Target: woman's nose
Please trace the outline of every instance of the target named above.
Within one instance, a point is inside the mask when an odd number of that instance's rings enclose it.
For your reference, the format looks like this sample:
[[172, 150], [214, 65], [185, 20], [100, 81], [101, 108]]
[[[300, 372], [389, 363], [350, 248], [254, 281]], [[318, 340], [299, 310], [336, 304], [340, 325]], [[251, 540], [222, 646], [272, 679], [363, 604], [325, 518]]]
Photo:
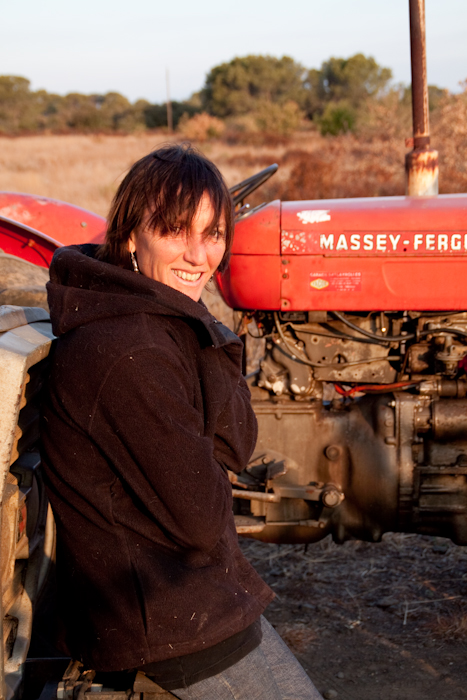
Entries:
[[191, 264], [198, 266], [202, 265], [207, 261], [206, 247], [206, 243], [202, 236], [191, 235], [187, 237], [184, 259]]

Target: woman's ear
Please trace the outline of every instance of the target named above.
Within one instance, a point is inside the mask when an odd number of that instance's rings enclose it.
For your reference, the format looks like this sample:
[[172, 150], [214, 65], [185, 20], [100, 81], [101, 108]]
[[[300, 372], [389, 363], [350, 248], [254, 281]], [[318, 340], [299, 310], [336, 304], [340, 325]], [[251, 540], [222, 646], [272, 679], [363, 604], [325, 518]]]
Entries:
[[128, 251], [133, 254], [136, 250], [136, 246], [135, 241], [136, 237], [134, 231], [132, 231], [128, 240]]

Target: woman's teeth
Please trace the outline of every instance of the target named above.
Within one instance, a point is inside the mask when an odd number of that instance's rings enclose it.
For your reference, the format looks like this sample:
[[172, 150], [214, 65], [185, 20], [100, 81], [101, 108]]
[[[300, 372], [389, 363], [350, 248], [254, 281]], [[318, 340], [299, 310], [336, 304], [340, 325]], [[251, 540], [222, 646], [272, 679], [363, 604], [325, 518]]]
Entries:
[[177, 270], [172, 270], [173, 273], [178, 277], [186, 281], [198, 281], [200, 278], [202, 274], [201, 272], [195, 273], [188, 273], [183, 271]]

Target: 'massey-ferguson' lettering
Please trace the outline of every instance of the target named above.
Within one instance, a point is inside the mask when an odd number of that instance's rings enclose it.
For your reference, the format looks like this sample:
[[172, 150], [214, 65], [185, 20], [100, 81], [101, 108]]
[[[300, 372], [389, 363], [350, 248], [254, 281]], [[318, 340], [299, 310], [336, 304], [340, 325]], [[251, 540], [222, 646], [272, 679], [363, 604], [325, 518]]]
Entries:
[[333, 253], [337, 255], [367, 254], [400, 254], [467, 254], [467, 232], [431, 233], [395, 233], [391, 232], [365, 233], [323, 233], [298, 231], [294, 231], [282, 231], [281, 238], [282, 252], [294, 254], [328, 254]]

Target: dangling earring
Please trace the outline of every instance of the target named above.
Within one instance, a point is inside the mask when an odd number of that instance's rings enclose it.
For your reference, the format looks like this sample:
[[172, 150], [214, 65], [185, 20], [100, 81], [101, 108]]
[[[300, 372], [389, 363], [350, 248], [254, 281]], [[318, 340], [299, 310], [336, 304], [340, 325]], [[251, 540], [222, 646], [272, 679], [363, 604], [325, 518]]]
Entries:
[[133, 269], [134, 272], [140, 274], [141, 274], [140, 269], [139, 269], [135, 254], [133, 251], [130, 251], [130, 257]]

